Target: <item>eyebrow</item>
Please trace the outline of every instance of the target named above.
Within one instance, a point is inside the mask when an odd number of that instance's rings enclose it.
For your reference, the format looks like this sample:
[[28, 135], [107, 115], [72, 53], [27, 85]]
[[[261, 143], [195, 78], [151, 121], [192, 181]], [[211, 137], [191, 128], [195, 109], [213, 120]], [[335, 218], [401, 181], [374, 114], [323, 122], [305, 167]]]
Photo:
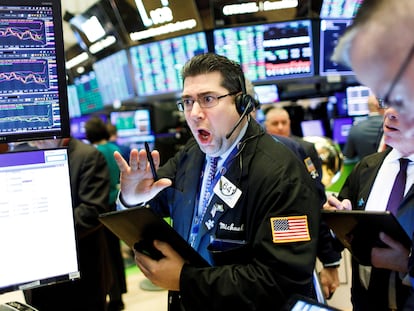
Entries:
[[[211, 94], [215, 94], [218, 92], [210, 91], [205, 91], [207, 92], [203, 92], [196, 94], [196, 98], [198, 96], [201, 96]], [[188, 95], [182, 95], [182, 98], [191, 98], [194, 96]]]

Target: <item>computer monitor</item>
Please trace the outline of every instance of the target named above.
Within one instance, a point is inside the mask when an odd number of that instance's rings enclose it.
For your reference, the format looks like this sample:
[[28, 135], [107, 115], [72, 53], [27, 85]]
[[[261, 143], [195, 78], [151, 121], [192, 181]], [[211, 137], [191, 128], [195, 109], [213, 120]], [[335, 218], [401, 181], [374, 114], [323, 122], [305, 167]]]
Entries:
[[363, 86], [351, 86], [346, 88], [347, 107], [348, 115], [350, 116], [354, 116], [369, 115], [368, 101], [368, 97], [372, 94], [370, 88]]
[[64, 53], [63, 48], [62, 19], [60, 1], [16, 0], [3, 0], [0, 7], [1, 36], [0, 53], [0, 142], [12, 142], [65, 137], [69, 136], [69, 123]]
[[68, 96], [68, 103], [69, 113], [69, 117], [77, 117], [81, 115], [80, 105], [78, 96], [76, 86], [72, 84], [67, 86]]
[[353, 124], [353, 118], [351, 117], [346, 117], [344, 118], [339, 118], [333, 119], [332, 130], [332, 137], [333, 141], [341, 145], [345, 144], [346, 143], [349, 132]]
[[353, 19], [321, 19], [320, 22], [320, 43], [319, 68], [319, 72], [320, 76], [328, 76], [337, 75], [341, 76], [348, 75], [354, 75], [354, 72], [348, 67], [341, 64], [336, 63], [331, 60], [332, 55], [336, 46], [337, 46], [339, 39], [346, 29], [348, 27], [352, 24]]
[[26, 289], [79, 278], [75, 233], [68, 162], [67, 149], [55, 149], [53, 150], [40, 150], [6, 153], [0, 154], [0, 237], [0, 249], [2, 249], [0, 271], [0, 293]]
[[344, 117], [348, 116], [347, 101], [346, 97], [346, 93], [345, 91], [341, 91], [339, 92], [335, 92], [334, 95], [334, 99], [336, 107], [336, 115], [339, 117]]
[[303, 137], [314, 136], [324, 137], [325, 135], [325, 131], [322, 120], [305, 120], [300, 123], [302, 131]]
[[112, 106], [118, 102], [133, 98], [135, 94], [133, 86], [133, 82], [127, 54], [126, 50], [121, 50], [94, 63], [93, 65], [104, 106]]
[[260, 104], [271, 104], [279, 101], [279, 97], [278, 88], [276, 84], [270, 84], [268, 85], [256, 85], [254, 86], [254, 90], [256, 97]]
[[110, 119], [112, 124], [116, 126], [118, 137], [124, 137], [133, 136], [146, 135], [151, 133], [151, 128], [150, 109], [136, 109], [138, 110], [122, 111], [114, 111], [110, 113]]
[[323, 0], [322, 2], [320, 14], [320, 18], [354, 18], [357, 12], [363, 1], [364, 0], [340, 0], [342, 1], [334, 0]]
[[150, 109], [144, 108], [139, 108], [141, 109], [126, 111], [114, 111], [110, 113], [110, 122], [117, 127], [117, 142], [118, 144], [127, 146], [131, 148], [135, 148], [140, 149], [144, 148], [144, 142], [147, 141], [152, 149], [154, 145], [155, 138], [152, 132], [151, 121], [151, 113]]
[[182, 84], [181, 69], [187, 61], [195, 55], [208, 52], [206, 37], [205, 32], [200, 32], [167, 39], [161, 41], [138, 45], [130, 48], [129, 52], [130, 54], [138, 96], [149, 96], [181, 92], [182, 88]]
[[95, 71], [92, 70], [79, 76], [74, 79], [74, 84], [76, 88], [79, 103], [79, 107], [81, 115], [86, 115], [95, 112], [103, 110], [104, 108], [102, 97], [98, 84]]
[[313, 32], [314, 28], [311, 19], [306, 19], [254, 25], [216, 29], [213, 31], [215, 52], [220, 55], [223, 55], [237, 62], [241, 65], [246, 76], [249, 80], [256, 83], [265, 82], [272, 82], [287, 79], [308, 78], [313, 77], [315, 73], [314, 54], [314, 36]]

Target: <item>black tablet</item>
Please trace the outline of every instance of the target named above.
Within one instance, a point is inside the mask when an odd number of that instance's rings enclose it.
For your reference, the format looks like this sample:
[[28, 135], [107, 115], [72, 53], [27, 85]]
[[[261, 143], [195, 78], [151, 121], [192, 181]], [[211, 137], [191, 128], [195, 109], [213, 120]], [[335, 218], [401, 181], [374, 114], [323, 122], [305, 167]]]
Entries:
[[306, 310], [313, 311], [340, 311], [340, 309], [321, 303], [308, 297], [303, 296], [296, 294], [289, 298], [287, 302], [282, 309], [282, 311], [302, 311]]
[[382, 212], [378, 211], [352, 210], [322, 210], [322, 218], [334, 233], [337, 239], [342, 243], [344, 247], [348, 249], [356, 260], [363, 265], [371, 266], [371, 249], [374, 247], [385, 247], [384, 243], [379, 240], [379, 233], [383, 232], [403, 244], [407, 248], [411, 248], [411, 240], [399, 223], [393, 214], [387, 211]]
[[168, 243], [186, 260], [194, 266], [203, 267], [209, 266], [208, 262], [181, 237], [164, 219], [159, 216], [150, 208], [138, 207], [106, 213], [100, 215], [99, 220], [120, 239], [125, 242], [128, 246], [146, 254], [157, 260], [164, 256], [153, 246], [153, 240], [160, 240]]

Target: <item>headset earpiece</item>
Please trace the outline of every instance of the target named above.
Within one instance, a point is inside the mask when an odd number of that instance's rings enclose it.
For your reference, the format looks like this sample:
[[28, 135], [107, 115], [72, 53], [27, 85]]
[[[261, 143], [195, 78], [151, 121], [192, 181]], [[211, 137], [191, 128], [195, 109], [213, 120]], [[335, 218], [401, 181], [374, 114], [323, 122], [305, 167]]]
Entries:
[[251, 95], [247, 94], [246, 89], [245, 80], [243, 74], [239, 77], [239, 81], [241, 88], [242, 92], [243, 93], [236, 96], [235, 101], [236, 109], [240, 116], [239, 119], [230, 132], [226, 135], [226, 139], [229, 139], [245, 117], [250, 113], [251, 113], [256, 105], [256, 101]]
[[245, 80], [243, 75], [239, 76], [239, 82], [241, 87], [242, 93], [242, 94], [237, 95], [235, 99], [236, 106], [237, 112], [238, 110], [239, 115], [246, 115], [253, 111], [253, 110], [255, 106], [255, 100], [251, 95], [247, 94], [246, 89]]

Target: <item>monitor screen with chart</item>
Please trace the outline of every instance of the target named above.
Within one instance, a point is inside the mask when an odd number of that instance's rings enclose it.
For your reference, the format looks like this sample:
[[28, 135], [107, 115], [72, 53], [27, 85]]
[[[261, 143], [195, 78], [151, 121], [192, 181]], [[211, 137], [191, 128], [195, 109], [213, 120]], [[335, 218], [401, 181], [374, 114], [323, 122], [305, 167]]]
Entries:
[[247, 78], [254, 83], [261, 84], [287, 79], [310, 78], [314, 76], [315, 70], [313, 29], [315, 28], [311, 20], [308, 19], [304, 20], [296, 20], [281, 22], [217, 29], [213, 30], [214, 42], [214, 48], [216, 53], [227, 57], [241, 64]]
[[63, 46], [62, 23], [60, 1], [10, 0], [5, 0], [0, 7], [0, 142], [12, 142], [37, 139], [67, 137], [69, 132], [67, 93]]
[[137, 92], [139, 96], [148, 96], [178, 93], [182, 88], [182, 83], [181, 70], [185, 63], [192, 57], [198, 54], [206, 53], [208, 50], [206, 38], [204, 32], [195, 33], [139, 45], [130, 48], [130, 52]]

